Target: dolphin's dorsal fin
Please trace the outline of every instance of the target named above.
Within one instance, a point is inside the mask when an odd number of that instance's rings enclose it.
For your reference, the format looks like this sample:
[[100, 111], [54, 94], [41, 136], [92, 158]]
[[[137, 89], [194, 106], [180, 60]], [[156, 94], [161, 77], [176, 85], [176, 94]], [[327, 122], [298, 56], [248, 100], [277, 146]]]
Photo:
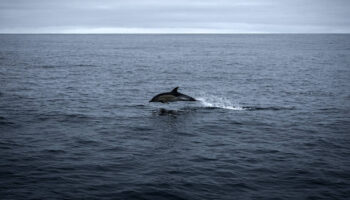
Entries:
[[171, 92], [174, 93], [179, 93], [177, 91], [179, 87], [174, 88]]

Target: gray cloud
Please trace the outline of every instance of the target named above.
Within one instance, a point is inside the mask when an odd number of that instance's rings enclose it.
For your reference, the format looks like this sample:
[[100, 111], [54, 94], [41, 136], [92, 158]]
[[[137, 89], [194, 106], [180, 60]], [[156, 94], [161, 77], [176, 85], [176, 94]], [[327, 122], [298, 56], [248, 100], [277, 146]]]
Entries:
[[1, 0], [0, 5], [0, 32], [4, 33], [9, 32], [56, 33], [95, 33], [104, 32], [108, 33], [129, 32], [204, 32], [237, 33], [254, 32], [292, 33], [301, 32], [306, 33], [329, 32], [350, 33], [350, 22], [349, 17], [350, 1], [344, 0], [237, 0], [196, 0], [192, 1], [184, 0], [138, 0], [62, 0], [58, 1], [36, 0]]

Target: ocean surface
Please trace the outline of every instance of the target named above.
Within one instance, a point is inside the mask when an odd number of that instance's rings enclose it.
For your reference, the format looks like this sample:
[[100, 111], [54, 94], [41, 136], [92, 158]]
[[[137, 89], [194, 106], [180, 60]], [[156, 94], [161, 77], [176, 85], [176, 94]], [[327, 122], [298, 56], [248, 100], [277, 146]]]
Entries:
[[[190, 35], [0, 35], [0, 199], [147, 199], [151, 200], [186, 199], [191, 200], [214, 199], [343, 199], [350, 198], [350, 35], [310, 34]], [[196, 98], [197, 102], [148, 103], [155, 94], [169, 91], [178, 86], [180, 92]]]

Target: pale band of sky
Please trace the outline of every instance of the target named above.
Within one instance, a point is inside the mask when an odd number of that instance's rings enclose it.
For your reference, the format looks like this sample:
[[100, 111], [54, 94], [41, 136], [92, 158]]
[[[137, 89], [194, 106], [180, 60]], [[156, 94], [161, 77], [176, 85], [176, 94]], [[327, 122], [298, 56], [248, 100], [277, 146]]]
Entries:
[[16, 0], [0, 0], [0, 33], [350, 33], [350, 0], [138, 0]]

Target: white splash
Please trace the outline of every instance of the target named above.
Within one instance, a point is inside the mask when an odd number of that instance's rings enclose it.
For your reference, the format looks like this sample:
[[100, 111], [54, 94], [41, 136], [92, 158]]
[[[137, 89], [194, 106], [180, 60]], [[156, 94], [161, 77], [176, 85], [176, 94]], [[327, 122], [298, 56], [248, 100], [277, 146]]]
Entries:
[[226, 98], [219, 97], [210, 95], [206, 95], [202, 97], [198, 97], [195, 99], [199, 100], [202, 105], [206, 107], [220, 108], [224, 109], [237, 110], [244, 110], [246, 109], [242, 107], [234, 104], [232, 101]]

